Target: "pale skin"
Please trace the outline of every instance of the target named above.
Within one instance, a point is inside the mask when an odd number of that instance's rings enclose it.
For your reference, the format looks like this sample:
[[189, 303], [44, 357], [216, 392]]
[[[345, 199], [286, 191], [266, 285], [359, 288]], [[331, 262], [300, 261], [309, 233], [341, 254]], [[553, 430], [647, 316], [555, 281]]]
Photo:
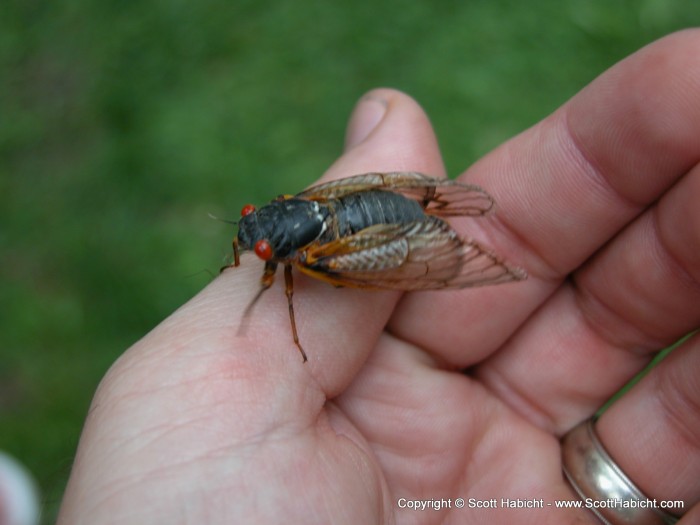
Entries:
[[[282, 273], [254, 308], [245, 333], [239, 333], [242, 313], [258, 289], [263, 263], [250, 253], [242, 257], [241, 267], [228, 270], [124, 354], [102, 380], [87, 419], [59, 517], [60, 524], [133, 523], [440, 523], [596, 523], [586, 510], [449, 508], [421, 512], [399, 508], [398, 499], [497, 498], [576, 499], [561, 474], [559, 437], [592, 414], [660, 349], [700, 326], [700, 32], [693, 29], [658, 41], [611, 68], [551, 116], [498, 148], [460, 176], [485, 188], [497, 200], [497, 212], [485, 218], [450, 221], [463, 236], [472, 236], [530, 274], [525, 282], [457, 291], [408, 294], [339, 289], [295, 273], [295, 309], [300, 337], [310, 359], [304, 365], [291, 336]], [[685, 501], [685, 524], [700, 523], [700, 337], [692, 337], [603, 416], [597, 425], [601, 440], [624, 471], [652, 498]], [[359, 102], [349, 123], [346, 151], [321, 180], [331, 180], [369, 171], [418, 171], [438, 177], [446, 175], [432, 129], [422, 109], [408, 96], [392, 90], [375, 90]]]

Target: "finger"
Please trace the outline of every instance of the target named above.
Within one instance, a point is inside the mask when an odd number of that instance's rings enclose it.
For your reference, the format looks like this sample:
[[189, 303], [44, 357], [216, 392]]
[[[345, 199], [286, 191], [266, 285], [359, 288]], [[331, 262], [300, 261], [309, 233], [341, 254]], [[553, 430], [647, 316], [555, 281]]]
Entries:
[[356, 106], [350, 119], [346, 133], [346, 151], [325, 173], [321, 180], [332, 180], [369, 172], [383, 172], [416, 171], [436, 177], [445, 177], [444, 167], [434, 132], [428, 118], [418, 104], [405, 94], [389, 89], [376, 89], [363, 96]]
[[700, 106], [694, 103], [700, 90], [700, 58], [695, 51], [700, 43], [700, 31], [685, 31], [652, 44], [609, 70], [553, 115], [487, 156], [467, 172], [464, 178], [481, 185], [495, 197], [498, 211], [490, 217], [477, 221], [455, 223], [457, 229], [480, 240], [507, 259], [526, 268], [531, 276], [526, 283], [441, 294], [410, 294], [403, 299], [389, 325], [393, 333], [459, 365], [467, 366], [493, 353], [550, 296], [566, 274], [574, 270], [659, 197], [700, 159]]
[[503, 349], [477, 368], [476, 375], [510, 404], [549, 430], [560, 432], [592, 413], [649, 361], [653, 352], [670, 344], [700, 325], [700, 259], [696, 248], [700, 240], [700, 212], [696, 196], [700, 194], [700, 168], [696, 168], [665, 194], [659, 202], [638, 218], [593, 258], [574, 274], [507, 344]]
[[700, 337], [696, 335], [673, 352], [634, 387], [603, 414], [597, 424], [597, 431], [601, 441], [612, 458], [626, 475], [637, 485], [646, 496], [657, 501], [681, 500], [685, 503], [680, 513], [690, 512], [691, 507], [700, 504]]
[[[269, 366], [268, 360], [284, 360], [286, 368], [292, 363], [295, 373], [313, 375], [319, 387], [330, 396], [339, 392], [350, 380], [363, 362], [378, 338], [399, 295], [394, 292], [370, 292], [351, 289], [337, 289], [294, 271], [293, 302], [299, 338], [310, 360], [304, 367], [292, 340], [287, 304], [280, 283], [275, 283], [254, 306], [241, 341], [257, 359]], [[429, 121], [419, 106], [410, 98], [397, 92], [385, 89], [372, 91], [358, 103], [348, 129], [348, 150], [324, 175], [323, 180], [335, 179], [370, 171], [420, 171], [437, 176], [443, 175], [442, 161]], [[256, 270], [262, 273], [262, 263], [253, 256], [243, 256], [241, 267], [226, 272], [211, 285], [217, 289], [229, 289], [227, 304], [217, 304], [218, 308], [230, 315], [229, 325], [236, 326], [240, 322], [241, 306], [258, 292], [259, 280], [254, 277]]]

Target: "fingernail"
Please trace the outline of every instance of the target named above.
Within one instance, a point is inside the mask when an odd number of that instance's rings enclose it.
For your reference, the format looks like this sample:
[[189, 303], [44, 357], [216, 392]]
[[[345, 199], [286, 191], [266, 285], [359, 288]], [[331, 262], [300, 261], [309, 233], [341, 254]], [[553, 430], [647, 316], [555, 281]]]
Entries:
[[373, 94], [368, 94], [361, 98], [356, 105], [351, 116], [346, 132], [345, 147], [346, 151], [353, 148], [363, 142], [372, 132], [382, 120], [387, 110], [388, 104], [386, 100]]

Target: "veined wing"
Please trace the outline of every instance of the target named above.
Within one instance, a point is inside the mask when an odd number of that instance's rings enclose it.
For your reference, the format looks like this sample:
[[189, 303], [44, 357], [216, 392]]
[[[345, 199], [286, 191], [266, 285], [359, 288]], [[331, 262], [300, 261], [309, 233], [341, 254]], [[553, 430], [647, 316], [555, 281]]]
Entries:
[[416, 172], [396, 172], [394, 173], [367, 173], [316, 185], [298, 194], [297, 197], [313, 200], [322, 200], [335, 199], [353, 193], [374, 189], [379, 189], [397, 192], [419, 202], [428, 214], [440, 216], [476, 216], [485, 214], [492, 209], [494, 202], [490, 195], [478, 186], [466, 184], [447, 179], [438, 179]]
[[402, 224], [386, 224], [376, 225], [330, 243], [309, 247], [297, 263], [297, 267], [303, 272], [336, 285], [363, 288], [410, 290], [434, 290], [496, 284], [525, 278], [525, 271], [507, 265], [496, 256], [474, 242], [461, 239], [447, 223], [436, 217], [427, 217], [425, 221]]

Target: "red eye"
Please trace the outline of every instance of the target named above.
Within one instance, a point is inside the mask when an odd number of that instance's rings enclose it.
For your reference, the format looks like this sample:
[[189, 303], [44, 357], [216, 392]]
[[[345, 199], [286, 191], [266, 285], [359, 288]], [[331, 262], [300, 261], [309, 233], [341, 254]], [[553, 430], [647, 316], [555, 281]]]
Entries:
[[241, 216], [246, 216], [256, 211], [256, 210], [255, 206], [251, 204], [247, 204], [242, 208], [241, 212]]
[[272, 249], [268, 241], [263, 238], [255, 243], [254, 250], [257, 256], [262, 260], [267, 261], [271, 259], [273, 255]]

